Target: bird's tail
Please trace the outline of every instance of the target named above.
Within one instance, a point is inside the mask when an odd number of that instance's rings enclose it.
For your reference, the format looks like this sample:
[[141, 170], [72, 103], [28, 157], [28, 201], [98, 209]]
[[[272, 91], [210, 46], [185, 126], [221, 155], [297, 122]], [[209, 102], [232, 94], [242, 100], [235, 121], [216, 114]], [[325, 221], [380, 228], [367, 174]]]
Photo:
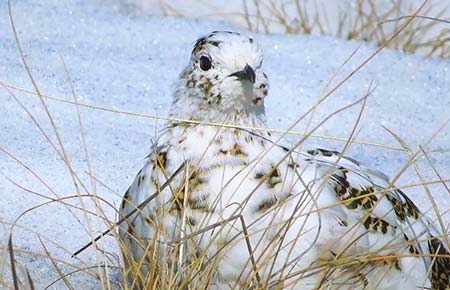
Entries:
[[450, 253], [441, 240], [435, 237], [431, 237], [428, 242], [428, 244], [431, 260], [431, 269], [430, 273], [431, 277], [431, 285], [433, 290], [450, 290]]

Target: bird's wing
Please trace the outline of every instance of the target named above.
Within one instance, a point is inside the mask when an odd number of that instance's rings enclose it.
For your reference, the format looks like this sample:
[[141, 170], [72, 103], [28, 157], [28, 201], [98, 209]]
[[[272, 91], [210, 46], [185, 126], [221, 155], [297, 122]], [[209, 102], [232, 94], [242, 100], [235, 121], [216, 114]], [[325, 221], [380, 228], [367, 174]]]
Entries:
[[447, 289], [443, 285], [450, 285], [450, 253], [441, 233], [404, 192], [390, 183], [388, 177], [381, 172], [366, 168], [354, 159], [343, 156], [338, 152], [321, 149], [316, 149], [304, 152], [305, 160], [316, 165], [318, 169], [326, 179], [327, 184], [347, 211], [357, 218], [367, 231], [368, 235], [372, 237], [374, 242], [382, 240], [384, 236], [388, 236], [391, 241], [385, 240], [379, 245], [384, 247], [391, 243], [399, 243], [409, 250], [409, 254], [422, 258], [425, 265], [430, 271], [430, 278], [434, 289]]

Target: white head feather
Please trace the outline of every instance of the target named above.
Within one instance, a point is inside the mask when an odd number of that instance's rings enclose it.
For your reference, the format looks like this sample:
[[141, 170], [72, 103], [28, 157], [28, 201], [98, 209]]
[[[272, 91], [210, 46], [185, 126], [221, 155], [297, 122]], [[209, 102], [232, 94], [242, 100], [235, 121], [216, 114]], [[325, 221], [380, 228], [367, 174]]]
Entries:
[[220, 122], [224, 121], [249, 125], [264, 124], [264, 100], [268, 91], [267, 77], [262, 70], [262, 51], [258, 44], [250, 37], [244, 36], [234, 32], [215, 31], [207, 36], [199, 38], [196, 42], [192, 51], [190, 62], [180, 75], [180, 79], [175, 94], [171, 114], [177, 117], [191, 118], [199, 120]]

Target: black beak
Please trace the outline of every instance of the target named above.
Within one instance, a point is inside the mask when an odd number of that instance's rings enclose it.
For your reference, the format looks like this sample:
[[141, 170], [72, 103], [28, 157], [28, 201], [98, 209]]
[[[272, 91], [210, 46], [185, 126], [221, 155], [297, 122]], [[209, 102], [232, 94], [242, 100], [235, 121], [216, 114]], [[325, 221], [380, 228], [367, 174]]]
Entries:
[[255, 73], [252, 67], [251, 67], [247, 64], [243, 70], [230, 74], [230, 76], [234, 76], [242, 80], [247, 80], [251, 82], [251, 83], [255, 83]]

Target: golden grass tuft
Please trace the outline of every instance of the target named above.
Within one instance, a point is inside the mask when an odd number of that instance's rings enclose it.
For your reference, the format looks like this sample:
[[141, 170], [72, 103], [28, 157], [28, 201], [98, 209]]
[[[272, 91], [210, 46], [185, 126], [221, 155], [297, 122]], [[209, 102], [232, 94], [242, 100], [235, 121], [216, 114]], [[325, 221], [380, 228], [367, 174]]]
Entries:
[[[240, 27], [260, 33], [313, 34], [331, 36], [349, 40], [359, 40], [381, 46], [412, 16], [421, 3], [420, 1], [402, 0], [381, 1], [369, 0], [351, 0], [347, 1], [335, 0], [295, 0], [291, 1], [265, 0], [242, 0], [240, 5], [235, 4], [225, 12], [221, 11], [221, 6], [204, 5], [204, 11], [198, 14], [212, 18], [226, 20]], [[407, 53], [417, 53], [425, 55], [446, 58], [450, 57], [450, 6], [442, 1], [427, 1], [429, 2], [401, 34], [390, 42], [387, 47], [401, 50]], [[183, 10], [177, 9], [170, 0], [164, 0], [160, 2], [161, 11], [167, 15], [187, 16]], [[190, 1], [199, 6], [204, 4], [202, 0]]]

